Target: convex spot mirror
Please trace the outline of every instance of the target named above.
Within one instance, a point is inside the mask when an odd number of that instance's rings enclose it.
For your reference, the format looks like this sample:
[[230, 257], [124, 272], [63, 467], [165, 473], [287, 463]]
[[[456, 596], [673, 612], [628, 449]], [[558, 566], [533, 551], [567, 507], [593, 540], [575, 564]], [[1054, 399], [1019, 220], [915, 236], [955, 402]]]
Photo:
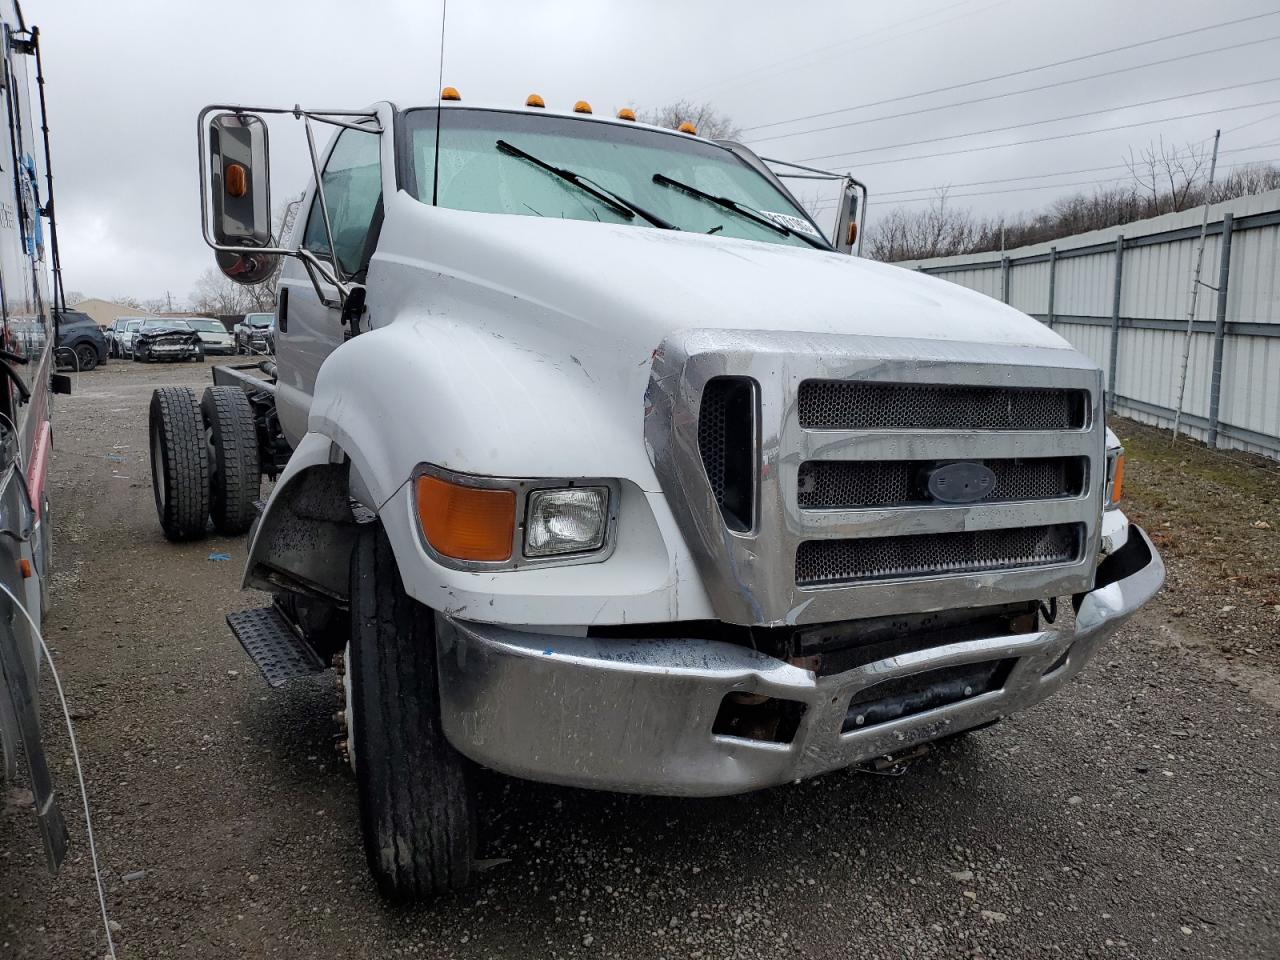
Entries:
[[[213, 238], [219, 246], [268, 248], [273, 245], [269, 183], [269, 152], [267, 126], [262, 118], [254, 114], [226, 112], [216, 115], [210, 120], [208, 134], [210, 183], [208, 188], [211, 207]], [[217, 251], [218, 267], [231, 279], [244, 283], [255, 283], [267, 278], [274, 268], [276, 258], [271, 255], [240, 252]]]

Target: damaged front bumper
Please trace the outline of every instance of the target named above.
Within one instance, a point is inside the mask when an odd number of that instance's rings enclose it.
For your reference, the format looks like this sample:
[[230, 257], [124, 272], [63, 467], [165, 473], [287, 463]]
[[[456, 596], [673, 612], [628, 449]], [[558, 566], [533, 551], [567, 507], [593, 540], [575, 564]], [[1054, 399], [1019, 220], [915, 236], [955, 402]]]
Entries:
[[[826, 677], [735, 643], [700, 639], [605, 639], [522, 632], [440, 616], [438, 627], [442, 708], [445, 731], [453, 746], [476, 762], [513, 776], [568, 785], [628, 792], [694, 796], [726, 795], [780, 784], [909, 750], [916, 745], [985, 724], [1043, 701], [1077, 673], [1101, 643], [1157, 592], [1164, 580], [1164, 566], [1145, 532], [1133, 526], [1125, 543], [1099, 565], [1095, 589], [1078, 597], [1074, 624], [1033, 632], [957, 642], [894, 656]], [[714, 732], [722, 705], [728, 695], [755, 702], [770, 698], [794, 705], [795, 722], [784, 742]]]

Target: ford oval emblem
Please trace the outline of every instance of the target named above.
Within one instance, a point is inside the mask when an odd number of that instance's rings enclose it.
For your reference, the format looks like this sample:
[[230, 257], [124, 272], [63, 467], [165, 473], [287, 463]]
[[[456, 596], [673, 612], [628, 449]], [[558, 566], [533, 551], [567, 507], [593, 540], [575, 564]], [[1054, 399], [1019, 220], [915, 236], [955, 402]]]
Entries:
[[928, 473], [927, 488], [932, 498], [937, 501], [952, 504], [974, 503], [994, 493], [997, 479], [995, 473], [983, 464], [975, 462], [953, 462], [941, 466]]

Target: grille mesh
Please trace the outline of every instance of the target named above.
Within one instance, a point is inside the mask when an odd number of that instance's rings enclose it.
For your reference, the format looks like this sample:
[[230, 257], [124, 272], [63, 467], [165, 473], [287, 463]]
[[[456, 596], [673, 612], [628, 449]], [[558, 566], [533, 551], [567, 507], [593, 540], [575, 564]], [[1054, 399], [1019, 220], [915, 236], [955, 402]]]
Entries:
[[801, 543], [796, 556], [796, 581], [799, 586], [812, 586], [1024, 568], [1072, 562], [1078, 559], [1082, 537], [1080, 524], [1060, 524], [1025, 528], [876, 538], [812, 540]]
[[[940, 463], [935, 461], [806, 461], [799, 467], [798, 506], [811, 509], [923, 505], [933, 502], [926, 485], [926, 471]], [[1060, 458], [992, 459], [980, 461], [996, 474], [996, 486], [983, 503], [1054, 499], [1079, 495], [1084, 490], [1085, 458]]]
[[704, 391], [701, 404], [698, 427], [698, 443], [704, 467], [718, 505], [724, 506], [726, 466], [726, 445], [725, 441], [726, 427], [727, 390], [710, 387]]
[[806, 380], [800, 384], [798, 402], [800, 427], [807, 429], [848, 429], [1055, 430], [1084, 428], [1088, 394], [1083, 390], [871, 383], [862, 381]]
[[699, 449], [706, 474], [725, 523], [732, 529], [742, 531], [750, 528], [753, 514], [754, 475], [753, 410], [754, 404], [753, 381], [738, 377], [717, 377], [710, 380], [704, 388], [699, 414], [698, 433]]

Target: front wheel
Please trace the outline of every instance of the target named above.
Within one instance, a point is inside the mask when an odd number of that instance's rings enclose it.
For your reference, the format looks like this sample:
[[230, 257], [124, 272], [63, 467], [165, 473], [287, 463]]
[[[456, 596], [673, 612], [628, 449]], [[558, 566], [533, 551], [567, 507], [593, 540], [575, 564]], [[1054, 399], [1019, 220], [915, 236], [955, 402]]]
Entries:
[[77, 361], [77, 370], [80, 372], [86, 372], [95, 369], [98, 364], [99, 358], [97, 349], [93, 344], [86, 343], [80, 345], [75, 348], [75, 352]]
[[362, 832], [369, 867], [383, 896], [400, 901], [420, 900], [465, 886], [471, 877], [475, 831], [475, 816], [466, 762], [446, 740], [441, 722], [433, 613], [405, 594], [392, 549], [379, 523], [364, 525], [352, 553], [350, 584], [350, 645], [347, 666], [350, 684], [350, 746], [358, 784]]

